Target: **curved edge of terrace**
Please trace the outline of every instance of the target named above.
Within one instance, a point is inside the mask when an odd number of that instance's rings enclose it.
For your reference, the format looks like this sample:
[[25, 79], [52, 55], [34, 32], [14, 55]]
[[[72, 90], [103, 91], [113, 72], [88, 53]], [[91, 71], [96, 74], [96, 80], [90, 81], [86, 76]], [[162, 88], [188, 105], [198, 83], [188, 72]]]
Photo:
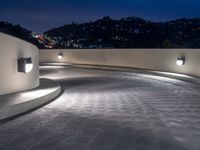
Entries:
[[[72, 64], [91, 65], [108, 66], [121, 67], [138, 68], [152, 70], [170, 72], [190, 75], [200, 77], [200, 49], [86, 49], [82, 50], [78, 49], [43, 49], [39, 51], [39, 59], [40, 63], [67, 63]], [[181, 66], [176, 65], [178, 59], [183, 57], [185, 60], [185, 64]], [[58, 59], [58, 55], [61, 53], [64, 55], [62, 59]]]
[[6, 119], [11, 118], [30, 111], [39, 107], [46, 104], [56, 98], [61, 92], [61, 88], [60, 84], [59, 84], [53, 80], [41, 78], [39, 87], [38, 87], [34, 89], [21, 92], [17, 93], [4, 95], [0, 96], [1, 101], [0, 102], [0, 121], [2, 121]]

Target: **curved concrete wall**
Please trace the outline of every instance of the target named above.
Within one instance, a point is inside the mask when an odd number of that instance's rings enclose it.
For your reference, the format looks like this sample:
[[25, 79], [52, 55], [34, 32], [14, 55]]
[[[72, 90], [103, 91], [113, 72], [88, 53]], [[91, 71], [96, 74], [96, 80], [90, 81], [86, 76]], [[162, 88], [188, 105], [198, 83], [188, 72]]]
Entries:
[[[64, 62], [78, 64], [85, 64], [100, 65], [115, 66], [128, 67], [148, 69], [164, 71], [187, 74], [196, 76], [200, 76], [200, 49], [102, 49], [98, 49], [94, 50], [94, 49], [71, 50], [66, 49], [64, 50], [54, 49], [48, 50], [44, 49], [39, 51], [40, 62]], [[186, 59], [186, 64], [183, 66], [177, 66], [176, 61], [177, 57], [180, 57], [185, 55]], [[57, 59], [57, 56], [60, 51], [64, 54], [64, 58], [61, 60]]]
[[[14, 37], [1, 33], [0, 34], [0, 95], [16, 92], [31, 89], [37, 87], [39, 84], [39, 77], [38, 60], [39, 62], [38, 55], [38, 48], [35, 46], [29, 43]], [[31, 57], [33, 62], [33, 68], [31, 72], [26, 74], [24, 73], [20, 73], [18, 72], [17, 59], [20, 57]]]

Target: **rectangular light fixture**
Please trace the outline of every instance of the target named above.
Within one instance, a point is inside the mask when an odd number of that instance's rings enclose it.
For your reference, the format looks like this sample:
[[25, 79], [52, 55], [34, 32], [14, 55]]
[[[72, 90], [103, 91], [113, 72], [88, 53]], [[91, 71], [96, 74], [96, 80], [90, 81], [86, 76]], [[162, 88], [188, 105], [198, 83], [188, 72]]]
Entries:
[[176, 64], [179, 66], [183, 66], [185, 63], [185, 58], [183, 57], [179, 57], [178, 59], [177, 57]]
[[61, 51], [58, 55], [58, 59], [61, 59], [59, 60], [63, 59], [63, 53]]
[[31, 71], [33, 67], [33, 65], [31, 57], [27, 58], [22, 57], [18, 59], [18, 72], [28, 73], [31, 72]]

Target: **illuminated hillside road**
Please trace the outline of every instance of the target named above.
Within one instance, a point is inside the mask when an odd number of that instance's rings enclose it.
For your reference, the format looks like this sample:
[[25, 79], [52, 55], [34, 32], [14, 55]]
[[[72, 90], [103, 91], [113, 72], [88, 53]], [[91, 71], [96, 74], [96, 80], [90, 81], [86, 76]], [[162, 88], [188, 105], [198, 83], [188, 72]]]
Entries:
[[69, 67], [41, 67], [41, 77], [47, 77], [56, 80], [61, 83], [64, 91], [63, 95], [51, 103], [41, 108], [0, 125], [0, 150], [199, 150], [200, 146], [200, 86], [191, 83], [169, 78], [147, 75], [139, 73], [100, 70], [96, 69], [88, 69]]

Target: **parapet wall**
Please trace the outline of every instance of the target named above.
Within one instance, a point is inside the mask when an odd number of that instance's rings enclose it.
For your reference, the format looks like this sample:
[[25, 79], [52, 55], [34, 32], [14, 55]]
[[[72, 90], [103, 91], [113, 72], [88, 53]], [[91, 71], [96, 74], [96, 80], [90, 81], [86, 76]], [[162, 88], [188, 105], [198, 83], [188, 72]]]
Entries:
[[[113, 66], [128, 67], [148, 69], [155, 70], [165, 71], [170, 72], [187, 74], [196, 76], [200, 76], [200, 49], [79, 49], [61, 49], [63, 50], [55, 49], [44, 49], [39, 51], [39, 56], [40, 62], [63, 62], [77, 64], [85, 64], [98, 65]], [[176, 66], [176, 59], [181, 56], [185, 56], [186, 62], [184, 66]], [[57, 55], [62, 52], [64, 56], [62, 60], [57, 59]]]
[[[35, 46], [29, 43], [14, 37], [1, 33], [0, 34], [0, 95], [12, 93], [26, 90], [34, 88], [38, 86], [39, 86], [39, 77], [38, 60], [39, 62], [38, 53], [38, 48]], [[17, 61], [19, 57], [31, 57], [33, 62], [33, 68], [31, 72], [26, 74], [18, 72], [18, 68]]]

